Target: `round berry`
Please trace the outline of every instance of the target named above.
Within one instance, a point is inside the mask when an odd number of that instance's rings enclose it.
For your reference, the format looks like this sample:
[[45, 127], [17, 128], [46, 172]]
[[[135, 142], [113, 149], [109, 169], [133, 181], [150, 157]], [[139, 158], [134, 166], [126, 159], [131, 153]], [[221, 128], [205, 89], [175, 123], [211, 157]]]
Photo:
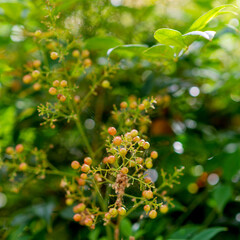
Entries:
[[66, 101], [66, 97], [63, 95], [61, 95], [59, 100], [62, 102], [65, 102]]
[[84, 179], [80, 178], [78, 178], [77, 181], [79, 186], [84, 186], [86, 182], [85, 181]]
[[36, 79], [40, 76], [40, 71], [38, 70], [34, 70], [32, 73], [32, 77]]
[[34, 34], [35, 37], [40, 37], [42, 33], [41, 30], [36, 30]]
[[80, 168], [80, 163], [78, 161], [74, 161], [71, 163], [71, 167], [76, 170]]
[[101, 175], [100, 174], [96, 174], [95, 173], [94, 178], [97, 182], [101, 182], [102, 180]]
[[82, 57], [85, 58], [89, 57], [90, 53], [88, 50], [83, 50], [82, 53]]
[[151, 183], [152, 181], [150, 177], [145, 177], [144, 180], [145, 183]]
[[150, 205], [145, 205], [144, 208], [144, 210], [146, 213], [150, 211]]
[[7, 147], [5, 151], [6, 151], [6, 153], [10, 155], [14, 153], [14, 148], [12, 147]]
[[138, 131], [135, 129], [133, 129], [130, 133], [133, 138], [137, 136], [138, 135]]
[[152, 151], [151, 154], [151, 158], [156, 159], [158, 157], [158, 153], [156, 151]]
[[149, 149], [150, 145], [150, 143], [149, 142], [145, 142], [143, 145], [144, 150], [145, 149]]
[[60, 84], [62, 88], [63, 87], [66, 87], [67, 85], [67, 81], [66, 80], [62, 80]]
[[80, 54], [79, 50], [75, 50], [72, 52], [72, 56], [75, 58], [77, 58], [81, 55]]
[[108, 80], [104, 80], [101, 85], [102, 85], [103, 88], [109, 88], [110, 86], [110, 82]]
[[108, 157], [104, 157], [103, 162], [105, 164], [109, 163], [108, 162]]
[[86, 157], [85, 159], [84, 157], [84, 163], [88, 165], [91, 165], [92, 163], [92, 159], [90, 157]]
[[134, 143], [135, 142], [139, 142], [140, 141], [140, 137], [138, 136], [137, 136], [133, 138]]
[[39, 91], [41, 88], [41, 84], [40, 83], [36, 83], [33, 85], [33, 89], [36, 91]]
[[49, 88], [49, 93], [52, 95], [56, 95], [57, 93], [57, 89], [53, 87]]
[[122, 141], [121, 137], [120, 136], [116, 136], [113, 140], [113, 144], [117, 146], [121, 145]]
[[87, 58], [83, 61], [84, 68], [85, 67], [89, 67], [93, 64], [92, 63], [91, 59]]
[[23, 82], [26, 84], [28, 84], [32, 82], [32, 76], [28, 74], [23, 77]]
[[107, 212], [106, 214], [105, 212], [105, 217], [107, 220], [111, 219], [112, 216], [111, 216], [109, 212]]
[[135, 109], [137, 106], [137, 102], [134, 101], [130, 103], [130, 107], [131, 109]]
[[113, 127], [109, 127], [108, 129], [108, 133], [113, 136], [117, 133], [116, 129]]
[[111, 208], [110, 207], [109, 212], [112, 217], [116, 217], [118, 214], [118, 212], [116, 208]]
[[93, 220], [90, 218], [86, 218], [84, 222], [85, 225], [89, 227], [93, 224]]
[[153, 197], [153, 192], [150, 190], [145, 190], [142, 192], [142, 196], [148, 199], [152, 199]]
[[150, 107], [150, 103], [149, 100], [145, 99], [146, 100], [143, 100], [142, 104], [146, 107], [144, 108], [149, 108]]
[[80, 178], [86, 180], [87, 178], [87, 174], [83, 173], [80, 175]]
[[80, 101], [80, 96], [76, 95], [75, 94], [74, 99], [75, 103], [79, 103]]
[[128, 107], [128, 106], [127, 102], [121, 102], [120, 104], [120, 108], [125, 109]]
[[24, 148], [25, 147], [21, 144], [17, 144], [19, 145], [16, 145], [15, 149], [17, 153], [19, 153], [23, 152]]
[[83, 164], [81, 168], [81, 172], [82, 171], [86, 173], [90, 170], [90, 166], [87, 164]]
[[127, 141], [132, 141], [132, 137], [130, 133], [128, 132], [123, 136], [125, 137]]
[[52, 85], [55, 87], [58, 87], [60, 84], [59, 80], [54, 80], [56, 81], [53, 81]]
[[151, 168], [153, 167], [152, 161], [151, 163], [150, 161], [146, 163], [146, 168], [150, 169]]
[[51, 52], [50, 57], [52, 60], [55, 60], [59, 57], [57, 52]]
[[66, 200], [66, 204], [69, 206], [73, 204], [74, 200], [71, 198], [67, 198]]
[[124, 207], [120, 207], [119, 209], [118, 207], [118, 214], [122, 216], [126, 214], [126, 209]]
[[27, 164], [23, 162], [24, 163], [20, 163], [19, 168], [20, 171], [23, 171], [27, 170], [28, 165]]
[[163, 205], [160, 207], [160, 211], [162, 214], [166, 214], [167, 213], [169, 209], [167, 205]]
[[126, 174], [128, 173], [128, 168], [127, 167], [123, 167], [121, 170], [121, 173]]
[[107, 162], [110, 164], [113, 164], [114, 163], [116, 159], [115, 160], [115, 156], [112, 155], [107, 158]]
[[41, 61], [39, 60], [34, 60], [33, 62], [33, 66], [36, 68], [40, 67], [41, 65]]
[[119, 152], [122, 157], [126, 156], [127, 152], [128, 151], [124, 148], [120, 148]]
[[145, 140], [143, 139], [141, 139], [138, 143], [139, 146], [143, 146], [145, 144]]
[[79, 222], [81, 219], [82, 218], [80, 214], [78, 214], [78, 213], [73, 216], [74, 221]]
[[86, 206], [84, 203], [79, 203], [79, 204], [73, 207], [73, 212], [76, 213], [81, 212], [85, 210]]
[[62, 94], [58, 94], [57, 97], [59, 99], [60, 101], [60, 99], [63, 95]]
[[149, 216], [151, 219], [155, 219], [157, 217], [157, 213], [156, 210], [152, 210], [149, 212]]
[[142, 111], [145, 109], [145, 105], [143, 104], [139, 104], [138, 109]]
[[137, 165], [138, 164], [142, 164], [143, 162], [143, 158], [140, 157], [136, 158]]

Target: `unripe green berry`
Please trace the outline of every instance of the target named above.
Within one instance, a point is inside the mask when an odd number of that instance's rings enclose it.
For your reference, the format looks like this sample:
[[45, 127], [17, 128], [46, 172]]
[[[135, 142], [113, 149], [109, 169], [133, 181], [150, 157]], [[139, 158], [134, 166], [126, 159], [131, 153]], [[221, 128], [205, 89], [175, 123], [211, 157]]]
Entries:
[[109, 212], [112, 217], [116, 217], [118, 214], [118, 212], [116, 208], [111, 208], [110, 207]]
[[127, 152], [128, 151], [124, 148], [121, 148], [119, 151], [119, 152], [122, 157], [126, 156]]
[[40, 71], [38, 70], [34, 70], [32, 73], [32, 77], [36, 79], [40, 76]]
[[71, 198], [67, 198], [66, 200], [66, 204], [69, 206], [73, 204], [74, 200]]
[[120, 207], [119, 209], [118, 207], [118, 214], [122, 216], [126, 214], [126, 209], [124, 207]]
[[145, 142], [143, 145], [144, 150], [145, 149], [149, 149], [150, 145], [150, 143], [149, 142]]
[[41, 65], [41, 61], [39, 60], [34, 60], [33, 62], [33, 66], [36, 68], [40, 67]]
[[109, 88], [110, 86], [110, 82], [108, 80], [104, 80], [102, 83], [102, 87], [105, 88]]
[[162, 214], [166, 214], [167, 213], [169, 209], [167, 205], [163, 205], [160, 207], [160, 211]]
[[79, 50], [75, 50], [72, 52], [72, 56], [75, 58], [77, 58], [81, 55], [80, 54]]
[[85, 210], [86, 206], [84, 203], [79, 203], [79, 204], [73, 207], [73, 211], [76, 213], [81, 212]]
[[6, 151], [7, 154], [12, 155], [14, 152], [14, 148], [12, 147], [7, 147], [5, 151]]

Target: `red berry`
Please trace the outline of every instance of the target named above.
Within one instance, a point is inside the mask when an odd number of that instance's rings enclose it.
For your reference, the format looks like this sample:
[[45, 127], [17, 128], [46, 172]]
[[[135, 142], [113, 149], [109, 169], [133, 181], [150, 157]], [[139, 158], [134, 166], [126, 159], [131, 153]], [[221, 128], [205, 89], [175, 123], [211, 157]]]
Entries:
[[117, 133], [116, 129], [113, 127], [109, 127], [108, 129], [108, 133], [113, 136]]
[[123, 167], [121, 170], [121, 173], [126, 174], [128, 173], [128, 168], [127, 167]]
[[80, 165], [81, 164], [77, 161], [73, 161], [71, 164], [71, 167], [76, 170], [77, 169], [79, 169]]
[[21, 144], [18, 144], [18, 146], [17, 144], [15, 148], [17, 153], [19, 153], [23, 152], [24, 148], [25, 147]]
[[156, 159], [158, 157], [158, 153], [156, 151], [152, 151], [151, 154], [151, 158]]
[[84, 163], [88, 165], [91, 165], [92, 163], [92, 159], [90, 157], [86, 157], [85, 159], [84, 157]]
[[52, 95], [56, 95], [57, 93], [57, 89], [53, 87], [52, 86], [49, 90], [49, 93]]
[[78, 213], [73, 216], [74, 221], [79, 222], [81, 219], [82, 218], [80, 214], [78, 214]]
[[81, 172], [82, 171], [86, 173], [90, 170], [90, 166], [87, 164], [83, 164], [81, 168]]
[[117, 146], [121, 145], [122, 141], [121, 137], [119, 136], [115, 137], [113, 140], [113, 144]]
[[109, 164], [113, 164], [115, 161], [115, 156], [112, 155], [108, 157], [107, 161]]
[[103, 162], [105, 164], [109, 163], [108, 162], [108, 157], [104, 157]]
[[57, 97], [59, 99], [60, 101], [60, 99], [63, 95], [62, 94], [58, 94]]
[[156, 210], [152, 210], [149, 212], [149, 216], [151, 219], [155, 219], [157, 217], [157, 213]]
[[151, 183], [152, 181], [150, 177], [145, 177], [144, 180], [145, 183]]

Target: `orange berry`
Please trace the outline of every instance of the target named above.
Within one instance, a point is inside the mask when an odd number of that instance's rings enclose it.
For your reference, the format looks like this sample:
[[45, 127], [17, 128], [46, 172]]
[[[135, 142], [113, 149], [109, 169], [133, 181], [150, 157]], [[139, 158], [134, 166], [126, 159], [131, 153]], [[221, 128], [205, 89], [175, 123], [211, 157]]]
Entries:
[[93, 220], [90, 218], [86, 218], [84, 222], [85, 225], [89, 227], [93, 224]]
[[71, 163], [71, 167], [76, 170], [80, 168], [80, 163], [78, 161], [74, 161]]
[[80, 178], [78, 178], [77, 181], [79, 186], [84, 186], [86, 182], [85, 181], [84, 179]]
[[12, 147], [7, 147], [5, 151], [6, 151], [6, 153], [10, 155], [14, 153], [14, 148]]
[[138, 109], [142, 111], [145, 109], [145, 105], [143, 104], [139, 104]]
[[36, 91], [39, 91], [41, 88], [41, 84], [40, 83], [36, 83], [33, 85], [33, 89]]
[[138, 164], [142, 164], [143, 162], [143, 158], [140, 157], [136, 158], [137, 165]]
[[87, 174], [83, 173], [80, 175], [80, 178], [86, 180], [87, 178]]
[[155, 219], [157, 217], [157, 213], [156, 210], [152, 210], [149, 212], [149, 216], [151, 219]]
[[66, 100], [66, 98], [63, 94], [61, 97], [60, 95], [60, 100], [61, 102], [65, 102]]
[[117, 133], [116, 129], [113, 127], [109, 127], [108, 129], [108, 133], [113, 136]]
[[67, 81], [66, 80], [62, 80], [60, 84], [62, 88], [63, 87], [66, 87], [67, 85]]
[[116, 159], [115, 160], [115, 156], [112, 155], [107, 158], [107, 162], [110, 164], [113, 164], [114, 163]]
[[148, 199], [152, 199], [153, 197], [153, 192], [150, 190], [145, 190], [142, 192], [142, 196]]
[[79, 204], [73, 207], [73, 212], [76, 213], [81, 212], [85, 210], [86, 206], [84, 203], [79, 203]]
[[27, 169], [28, 165], [27, 164], [23, 162], [24, 163], [20, 163], [19, 168], [20, 171], [25, 171]]
[[57, 93], [57, 89], [53, 87], [49, 88], [49, 93], [52, 95], [56, 95]]
[[145, 205], [144, 208], [144, 210], [146, 213], [150, 211], [150, 205]]
[[21, 144], [17, 144], [19, 145], [16, 145], [15, 149], [17, 153], [19, 153], [23, 152], [24, 148], [25, 147]]
[[53, 60], [55, 60], [59, 57], [57, 52], [51, 52], [50, 54], [50, 58]]
[[137, 102], [134, 101], [130, 103], [130, 107], [131, 109], [135, 109], [137, 106]]
[[123, 167], [121, 170], [121, 173], [126, 174], [128, 173], [128, 168], [127, 167]]
[[145, 183], [151, 183], [152, 181], [150, 177], [145, 177], [144, 180]]
[[116, 136], [113, 140], [113, 144], [117, 146], [121, 145], [122, 141], [121, 137], [120, 136]]
[[59, 80], [54, 80], [56, 81], [53, 81], [52, 85], [55, 87], [58, 87], [60, 84]]
[[23, 78], [23, 82], [26, 84], [28, 84], [32, 82], [32, 76], [29, 74], [25, 75]]
[[83, 50], [82, 53], [82, 57], [85, 58], [89, 56], [90, 54], [91, 53], [87, 50]]
[[34, 60], [33, 62], [33, 66], [36, 68], [40, 67], [41, 65], [41, 61], [39, 60]]
[[87, 164], [83, 164], [81, 168], [81, 172], [82, 171], [86, 173], [90, 170], [90, 166]]
[[84, 60], [83, 63], [84, 67], [89, 67], [93, 64], [92, 63], [91, 59], [88, 58]]
[[119, 209], [118, 207], [118, 214], [122, 216], [126, 214], [126, 209], [124, 207], [120, 207]]
[[105, 164], [109, 163], [108, 162], [108, 157], [104, 157], [103, 162]]
[[78, 214], [78, 213], [73, 216], [74, 221], [79, 222], [81, 219], [82, 218], [80, 214]]
[[90, 157], [86, 157], [85, 159], [84, 157], [84, 163], [88, 165], [91, 165], [92, 163], [92, 159]]
[[151, 158], [156, 159], [158, 157], [158, 153], [156, 151], [152, 151], [151, 154]]
[[125, 109], [128, 107], [128, 106], [127, 102], [121, 102], [120, 104], [120, 108]]

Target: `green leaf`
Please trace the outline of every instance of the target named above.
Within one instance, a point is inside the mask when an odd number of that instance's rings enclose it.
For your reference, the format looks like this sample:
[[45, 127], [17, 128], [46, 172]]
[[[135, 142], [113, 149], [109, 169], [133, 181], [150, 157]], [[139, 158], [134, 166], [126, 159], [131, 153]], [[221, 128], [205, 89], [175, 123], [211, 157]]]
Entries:
[[126, 218], [122, 219], [122, 220], [120, 224], [120, 230], [121, 234], [122, 234], [126, 237], [128, 237], [132, 235], [132, 225], [130, 220]]
[[143, 52], [146, 56], [162, 58], [171, 59], [175, 58], [174, 57], [174, 51], [172, 47], [166, 45], [158, 44], [160, 45], [155, 45], [149, 48]]
[[212, 227], [214, 228], [210, 228], [203, 230], [199, 233], [190, 239], [191, 240], [208, 240], [212, 239], [215, 235], [219, 233], [219, 232], [226, 231], [227, 229], [223, 227]]
[[183, 40], [182, 34], [178, 31], [173, 29], [163, 28], [164, 29], [159, 29], [154, 33], [154, 37], [158, 42], [162, 44], [169, 45], [182, 48], [185, 47], [185, 44]]
[[130, 44], [128, 45], [124, 45], [118, 46], [114, 48], [109, 49], [107, 53], [108, 56], [112, 55], [113, 53], [119, 55], [126, 57], [129, 56], [138, 55], [142, 53], [142, 52], [148, 48], [148, 46], [147, 45], [137, 44]]
[[232, 194], [232, 189], [230, 185], [220, 185], [215, 189], [213, 193], [213, 197], [217, 204], [216, 205], [217, 210], [220, 212], [222, 212], [229, 199], [231, 198]]
[[194, 31], [187, 33], [183, 35], [183, 37], [185, 44], [189, 46], [191, 44], [196, 40], [199, 38], [197, 37], [202, 37], [210, 41], [212, 40], [216, 32], [214, 31], [204, 31], [206, 32], [198, 31]]
[[85, 43], [85, 48], [89, 50], [107, 50], [107, 49], [115, 47], [122, 44], [122, 43], [119, 39], [112, 37], [95, 37], [88, 39]]
[[188, 31], [194, 31], [203, 29], [212, 19], [218, 15], [221, 10], [227, 7], [235, 7], [235, 6], [230, 4], [226, 4], [215, 8], [209, 11], [205, 14], [198, 18], [191, 26]]
[[173, 240], [188, 239], [194, 235], [192, 234], [194, 234], [199, 231], [200, 227], [201, 226], [186, 226], [188, 227], [183, 227], [172, 234], [170, 236], [167, 240]]

